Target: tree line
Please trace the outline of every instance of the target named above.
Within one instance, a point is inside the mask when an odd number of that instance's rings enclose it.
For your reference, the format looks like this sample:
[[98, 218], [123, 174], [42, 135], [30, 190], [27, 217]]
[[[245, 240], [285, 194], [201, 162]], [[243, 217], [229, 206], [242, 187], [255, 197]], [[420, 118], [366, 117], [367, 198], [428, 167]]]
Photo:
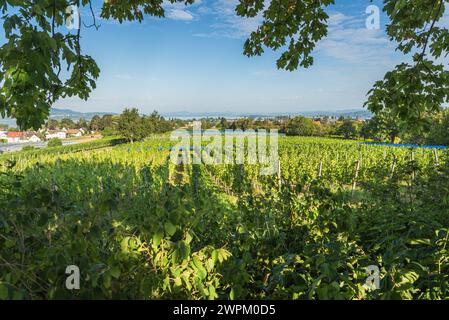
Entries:
[[425, 117], [423, 122], [418, 125], [410, 125], [410, 123], [391, 113], [386, 111], [374, 115], [371, 119], [361, 120], [341, 117], [337, 119], [328, 117], [314, 119], [300, 116], [294, 117], [254, 118], [243, 118], [234, 120], [230, 120], [223, 118], [210, 118], [201, 120], [202, 125], [202, 129], [216, 128], [222, 130], [238, 130], [277, 129], [288, 136], [307, 136], [330, 137], [341, 137], [347, 139], [362, 139], [383, 142], [397, 143], [399, 142], [419, 144], [449, 145], [449, 109], [442, 109], [438, 113], [430, 114]]
[[139, 110], [135, 108], [126, 109], [119, 115], [115, 115], [107, 114], [102, 116], [96, 115], [89, 120], [82, 118], [76, 121], [69, 118], [65, 118], [60, 120], [50, 119], [46, 122], [45, 127], [50, 130], [56, 130], [64, 128], [69, 129], [85, 129], [92, 132], [99, 132], [104, 136], [110, 136], [119, 135], [131, 142], [141, 140], [152, 134], [163, 133], [185, 125], [185, 121], [177, 119], [173, 119], [167, 120], [156, 111], [148, 115], [140, 115]]
[[[402, 142], [406, 143], [444, 145], [449, 145], [449, 109], [442, 109], [437, 114], [429, 115], [424, 122], [417, 126], [412, 126], [391, 113], [383, 112], [375, 115], [370, 119], [362, 120], [341, 117], [337, 118], [325, 117], [314, 119], [300, 116], [294, 117], [281, 116], [270, 118], [256, 118], [248, 117], [236, 119], [216, 118], [200, 118], [202, 130], [212, 129], [225, 130], [254, 130], [263, 129], [268, 130], [275, 129], [288, 136], [340, 137], [347, 139], [361, 139], [394, 143]], [[152, 134], [164, 133], [182, 127], [188, 127], [190, 121], [175, 119], [166, 119], [156, 111], [149, 115], [140, 115], [139, 110], [135, 108], [123, 110], [122, 115], [111, 115], [95, 116], [89, 121], [81, 118], [77, 121], [70, 119], [63, 119], [59, 121], [54, 119], [49, 119], [46, 124], [46, 128], [52, 130], [64, 128], [71, 129], [83, 128], [93, 132], [100, 132], [105, 136], [119, 135], [131, 142], [142, 140]]]

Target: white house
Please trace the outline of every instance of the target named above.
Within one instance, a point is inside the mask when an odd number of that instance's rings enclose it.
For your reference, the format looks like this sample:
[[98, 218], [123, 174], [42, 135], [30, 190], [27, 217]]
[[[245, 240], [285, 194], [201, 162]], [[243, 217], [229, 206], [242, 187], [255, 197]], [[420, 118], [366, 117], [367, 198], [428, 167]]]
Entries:
[[66, 134], [70, 137], [81, 137], [83, 134], [80, 130], [76, 129], [71, 129], [67, 130]]
[[56, 138], [59, 139], [66, 139], [67, 135], [66, 132], [60, 131], [48, 131], [46, 135], [46, 138], [47, 140]]
[[0, 131], [0, 140], [7, 140], [7, 132], [5, 131]]
[[36, 142], [41, 142], [41, 140], [36, 134], [32, 134], [27, 136], [29, 142], [38, 143]]
[[22, 132], [8, 132], [7, 135], [7, 142], [10, 143], [19, 143], [24, 142], [24, 133]]

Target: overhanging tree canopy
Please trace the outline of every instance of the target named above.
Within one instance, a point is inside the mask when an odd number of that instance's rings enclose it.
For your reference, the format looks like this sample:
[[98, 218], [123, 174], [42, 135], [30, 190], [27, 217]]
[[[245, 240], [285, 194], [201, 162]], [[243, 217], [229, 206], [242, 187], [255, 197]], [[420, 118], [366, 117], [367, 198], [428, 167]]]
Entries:
[[[82, 29], [96, 26], [91, 0], [69, 0], [0, 0], [0, 9], [3, 15], [6, 42], [0, 49], [0, 113], [17, 119], [18, 125], [23, 128], [39, 127], [48, 116], [51, 105], [60, 98], [76, 96], [86, 100], [94, 87], [100, 71], [93, 58], [83, 52], [80, 43]], [[413, 64], [404, 63], [387, 73], [382, 81], [377, 82], [369, 93], [366, 106], [375, 113], [388, 109], [406, 121], [414, 121], [423, 115], [438, 110], [442, 104], [449, 102], [449, 74], [444, 64], [435, 62], [438, 58], [446, 57], [449, 52], [449, 33], [446, 28], [438, 27], [438, 21], [443, 17], [448, 0], [384, 0], [384, 11], [389, 17], [387, 33], [391, 40], [398, 43], [398, 49], [404, 53], [414, 55]], [[313, 51], [319, 41], [327, 36], [328, 22], [327, 7], [334, 4], [335, 0], [240, 0], [235, 11], [241, 17], [263, 16], [262, 22], [245, 43], [244, 54], [248, 56], [262, 55], [266, 48], [282, 52], [277, 62], [278, 68], [293, 71], [300, 67], [309, 68], [313, 63]], [[120, 22], [134, 20], [142, 21], [145, 15], [164, 17], [163, 0], [106, 0], [102, 6], [101, 17], [107, 19], [116, 19]], [[93, 23], [87, 24], [79, 17], [81, 28], [75, 32], [62, 28], [68, 15], [66, 8], [71, 5], [91, 8]], [[195, 0], [168, 0], [172, 3], [192, 4]], [[68, 76], [61, 76], [62, 67], [67, 68]]]

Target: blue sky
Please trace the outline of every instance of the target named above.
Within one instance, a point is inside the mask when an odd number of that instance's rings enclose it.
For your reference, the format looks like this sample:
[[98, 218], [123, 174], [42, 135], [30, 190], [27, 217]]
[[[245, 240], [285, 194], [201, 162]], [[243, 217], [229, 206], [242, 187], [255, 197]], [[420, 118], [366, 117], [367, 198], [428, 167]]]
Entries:
[[[308, 70], [300, 69], [294, 72], [276, 70], [276, 60], [281, 53], [268, 51], [261, 57], [249, 58], [243, 55], [243, 43], [250, 32], [256, 27], [260, 17], [245, 19], [237, 17], [234, 12], [237, 0], [202, 0], [191, 6], [165, 4], [166, 18], [162, 19], [147, 17], [143, 23], [134, 22], [121, 24], [114, 21], [98, 21], [102, 25], [97, 32], [94, 28], [82, 30], [83, 51], [95, 58], [102, 71], [95, 91], [87, 102], [76, 99], [68, 99], [57, 102], [56, 107], [84, 111], [108, 111], [119, 112], [126, 107], [138, 107], [143, 114], [156, 110], [163, 112], [185, 111], [196, 112], [286, 112], [361, 108], [367, 92], [375, 81], [381, 79], [386, 71], [393, 67], [404, 58], [394, 52], [394, 45], [390, 43], [385, 35], [386, 18], [381, 16], [381, 30], [368, 30], [365, 26], [367, 15], [365, 11], [368, 5], [377, 4], [381, 7], [381, 1], [355, 0], [337, 0], [338, 5], [331, 6], [328, 10], [330, 17], [329, 37], [319, 43], [314, 55], [316, 64]], [[87, 11], [82, 13], [85, 23], [89, 24], [91, 20]], [[97, 13], [101, 3], [96, 1]]]

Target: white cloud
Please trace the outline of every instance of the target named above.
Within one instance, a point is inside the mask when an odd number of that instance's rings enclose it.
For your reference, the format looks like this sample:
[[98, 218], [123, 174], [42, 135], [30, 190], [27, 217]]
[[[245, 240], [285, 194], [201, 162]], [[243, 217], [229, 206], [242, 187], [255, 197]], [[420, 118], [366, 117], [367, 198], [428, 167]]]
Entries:
[[181, 9], [169, 9], [167, 15], [166, 13], [167, 18], [174, 20], [189, 21], [195, 20], [194, 19], [194, 17], [189, 11]]
[[329, 27], [335, 27], [341, 24], [342, 23], [347, 21], [351, 19], [350, 17], [345, 15], [345, 14], [339, 12], [329, 15], [328, 22]]
[[337, 12], [329, 15], [329, 27], [328, 36], [317, 44], [317, 51], [329, 57], [341, 60], [350, 63], [383, 64], [391, 64], [395, 46], [388, 39], [383, 30], [370, 30], [365, 27], [365, 19], [358, 17], [348, 16], [342, 13]]
[[[249, 36], [251, 32], [256, 30], [259, 25], [262, 21], [262, 13], [253, 18], [249, 18], [237, 16], [235, 9], [239, 2], [238, 0], [217, 0], [212, 5], [208, 6], [203, 5], [198, 8], [197, 12], [204, 15], [210, 15], [216, 22], [211, 24], [212, 31], [204, 33], [196, 34], [196, 36], [207, 37], [217, 37], [240, 38], [245, 38]], [[269, 0], [266, 1], [267, 4]]]
[[[370, 30], [365, 27], [365, 17], [362, 12], [359, 16], [352, 16], [339, 12], [329, 13], [328, 26], [328, 36], [317, 44], [317, 53], [321, 53], [329, 57], [345, 61], [351, 63], [362, 63], [391, 64], [391, 56], [394, 52], [395, 47], [389, 40], [383, 30]], [[262, 13], [253, 18], [243, 18], [236, 15], [235, 10], [239, 0], [217, 0], [212, 4], [199, 6], [196, 12], [202, 15], [208, 15], [217, 21], [210, 25], [212, 31], [195, 34], [195, 36], [206, 37], [225, 37], [243, 39], [248, 37], [252, 31], [256, 30], [263, 20]], [[269, 6], [269, 0], [265, 0], [265, 7]]]
[[[193, 10], [196, 9], [202, 4], [202, 0], [196, 0], [193, 4], [188, 6], [182, 2], [178, 2], [172, 3], [166, 0], [164, 0], [162, 6], [166, 13], [166, 17], [173, 20], [186, 21], [192, 21], [197, 19], [199, 12], [196, 14], [192, 13]], [[192, 9], [192, 10], [187, 10], [187, 8]]]

